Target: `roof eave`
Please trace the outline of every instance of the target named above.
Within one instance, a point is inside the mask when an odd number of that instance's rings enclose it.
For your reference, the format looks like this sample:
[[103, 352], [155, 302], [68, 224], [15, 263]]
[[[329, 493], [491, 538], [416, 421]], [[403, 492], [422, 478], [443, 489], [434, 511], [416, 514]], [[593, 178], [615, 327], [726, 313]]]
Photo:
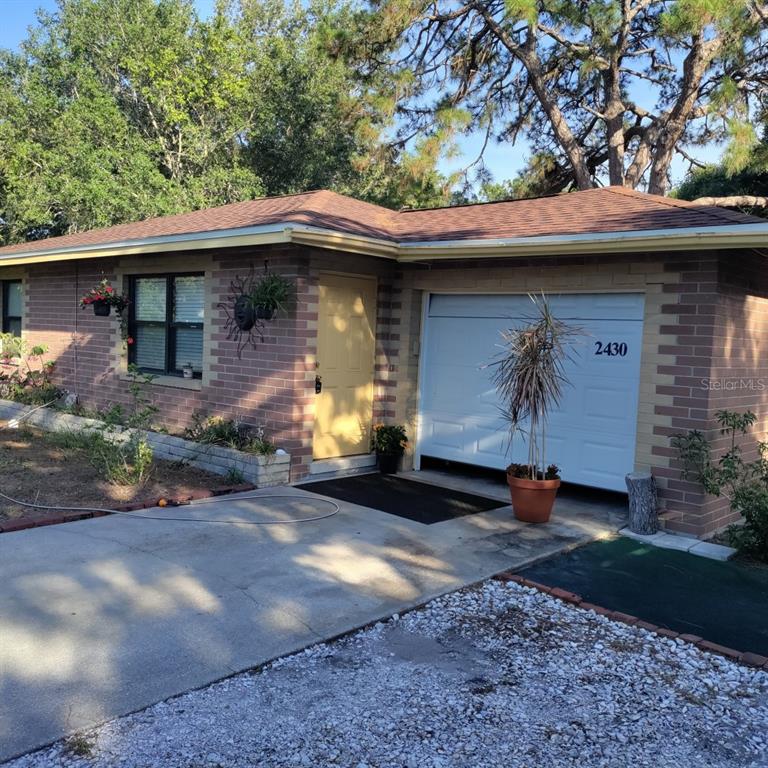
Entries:
[[280, 223], [255, 227], [158, 237], [99, 245], [43, 249], [0, 256], [0, 267], [81, 259], [100, 258], [209, 249], [219, 249], [283, 243], [289, 243], [362, 254], [404, 262], [458, 259], [580, 255], [591, 254], [758, 248], [768, 248], [768, 224], [746, 224], [691, 228], [492, 239], [469, 239], [438, 241], [395, 242], [385, 239], [290, 223]]
[[89, 246], [78, 246], [63, 248], [42, 249], [0, 256], [0, 266], [8, 266], [85, 259], [209, 249], [228, 248], [290, 242], [290, 236], [285, 224], [279, 224], [247, 228], [155, 237]]
[[471, 240], [399, 243], [398, 262], [475, 258], [507, 258], [541, 256], [555, 256], [616, 253], [738, 249], [753, 248], [768, 249], [768, 223], [695, 228], [684, 228], [636, 232], [593, 233], [584, 235], [545, 236], [492, 240]]

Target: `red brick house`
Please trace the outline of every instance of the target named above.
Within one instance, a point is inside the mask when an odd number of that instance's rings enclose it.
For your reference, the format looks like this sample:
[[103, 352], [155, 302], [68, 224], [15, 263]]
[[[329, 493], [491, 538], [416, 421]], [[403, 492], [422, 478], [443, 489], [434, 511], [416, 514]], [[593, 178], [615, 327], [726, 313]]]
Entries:
[[[159, 375], [151, 388], [169, 427], [187, 424], [193, 412], [227, 415], [264, 426], [292, 455], [292, 479], [367, 462], [370, 423], [383, 420], [407, 424], [412, 440], [408, 463], [428, 457], [501, 468], [508, 459], [485, 363], [494, 355], [500, 329], [526, 316], [529, 292], [547, 292], [558, 315], [575, 320], [585, 331], [562, 409], [552, 417], [551, 453], [568, 481], [619, 491], [626, 471], [650, 468], [657, 477], [668, 529], [703, 535], [730, 521], [726, 505], [679, 478], [669, 436], [692, 427], [711, 432], [713, 411], [723, 407], [756, 409], [767, 427], [768, 221], [614, 187], [546, 198], [426, 210], [396, 212], [324, 191], [254, 201], [0, 248], [0, 312], [4, 328], [51, 347], [60, 384], [91, 406], [127, 401], [127, 359]], [[224, 309], [232, 281], [265, 264], [296, 283], [296, 307], [267, 324], [263, 341], [237, 355], [237, 344], [227, 338]], [[103, 277], [132, 294], [131, 333], [136, 343], [125, 350], [116, 320], [78, 309], [78, 298]], [[180, 375], [186, 363], [196, 371], [192, 380]]]

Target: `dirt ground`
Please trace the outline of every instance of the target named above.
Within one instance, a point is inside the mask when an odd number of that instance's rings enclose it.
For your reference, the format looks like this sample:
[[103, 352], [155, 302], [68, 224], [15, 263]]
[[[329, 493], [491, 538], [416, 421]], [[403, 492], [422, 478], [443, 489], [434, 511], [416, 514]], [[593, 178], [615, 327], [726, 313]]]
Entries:
[[[50, 505], [59, 504], [66, 506], [111, 508], [134, 502], [156, 501], [161, 498], [182, 498], [196, 492], [221, 488], [231, 484], [225, 478], [193, 467], [157, 460], [148, 482], [141, 486], [114, 486], [101, 477], [84, 452], [69, 449], [65, 451], [50, 443], [43, 432], [25, 428], [18, 430], [0, 430], [0, 491], [17, 499]], [[61, 512], [27, 508], [12, 504], [0, 497], [0, 520], [36, 519], [61, 516]]]

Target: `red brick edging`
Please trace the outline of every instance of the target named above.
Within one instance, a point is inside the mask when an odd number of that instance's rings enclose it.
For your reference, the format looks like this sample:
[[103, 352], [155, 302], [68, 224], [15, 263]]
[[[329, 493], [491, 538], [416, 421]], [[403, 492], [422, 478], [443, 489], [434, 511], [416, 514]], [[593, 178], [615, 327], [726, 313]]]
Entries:
[[665, 638], [678, 639], [691, 644], [702, 650], [720, 655], [729, 659], [752, 667], [761, 668], [768, 671], [768, 657], [750, 652], [743, 652], [708, 641], [698, 636], [689, 634], [681, 634], [664, 627], [649, 623], [629, 614], [611, 610], [585, 601], [577, 594], [555, 587], [551, 587], [525, 578], [517, 574], [511, 573], [502, 573], [495, 577], [498, 581], [513, 582], [536, 590], [578, 607], [626, 624], [647, 630]]
[[[66, 512], [52, 517], [26, 519], [18, 521], [0, 521], [0, 533], [6, 533], [81, 520], [107, 516], [109, 512]], [[201, 490], [178, 498], [166, 497], [167, 506], [171, 507], [181, 505], [191, 501], [225, 495], [232, 493], [255, 490], [256, 486], [249, 483], [220, 487], [215, 489]], [[159, 499], [142, 502], [137, 502], [113, 507], [115, 512], [128, 512], [157, 507]]]

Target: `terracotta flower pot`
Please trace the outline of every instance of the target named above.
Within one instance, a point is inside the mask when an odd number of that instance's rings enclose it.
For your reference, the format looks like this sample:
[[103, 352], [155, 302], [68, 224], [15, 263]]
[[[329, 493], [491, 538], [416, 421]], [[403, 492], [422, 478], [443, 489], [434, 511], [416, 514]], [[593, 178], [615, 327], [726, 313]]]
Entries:
[[95, 316], [106, 317], [110, 315], [111, 311], [111, 305], [107, 301], [97, 300], [92, 303]]
[[507, 481], [510, 489], [513, 509], [516, 519], [524, 522], [535, 523], [544, 523], [549, 520], [560, 483], [560, 479], [550, 480], [533, 480], [522, 478], [517, 478], [507, 474]]

